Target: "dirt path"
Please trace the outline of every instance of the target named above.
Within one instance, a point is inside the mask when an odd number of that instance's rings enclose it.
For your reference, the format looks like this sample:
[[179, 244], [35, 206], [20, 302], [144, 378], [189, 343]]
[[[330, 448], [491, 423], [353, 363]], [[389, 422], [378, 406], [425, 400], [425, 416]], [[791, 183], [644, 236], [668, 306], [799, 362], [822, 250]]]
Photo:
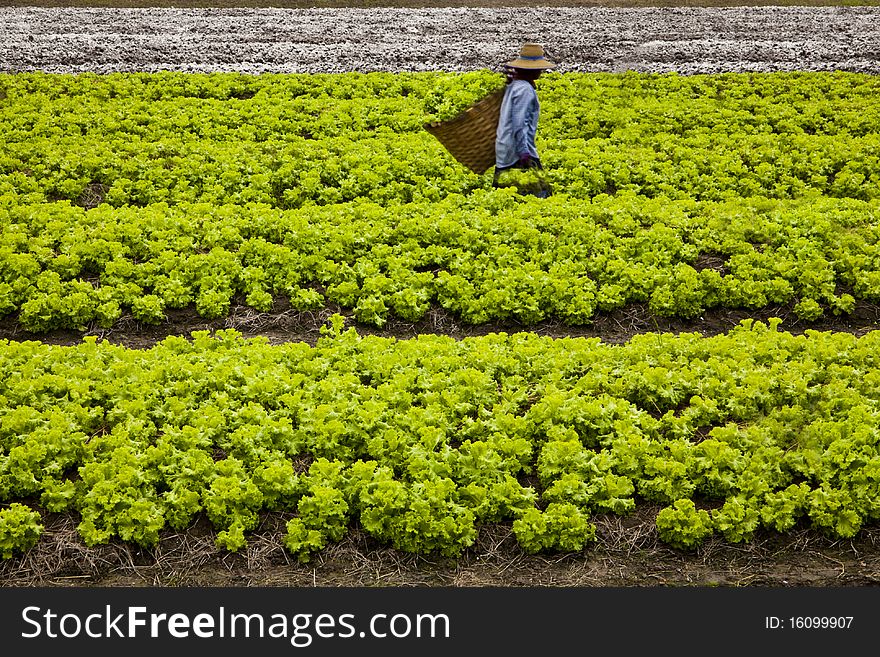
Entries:
[[136, 9], [0, 7], [0, 71], [100, 72], [174, 70], [190, 71], [295, 72], [466, 70], [494, 67], [514, 54], [523, 40], [541, 41], [561, 64], [559, 71], [607, 72], [633, 70], [644, 72], [716, 73], [725, 71], [834, 70], [880, 73], [880, 7], [579, 8], [293, 9]]

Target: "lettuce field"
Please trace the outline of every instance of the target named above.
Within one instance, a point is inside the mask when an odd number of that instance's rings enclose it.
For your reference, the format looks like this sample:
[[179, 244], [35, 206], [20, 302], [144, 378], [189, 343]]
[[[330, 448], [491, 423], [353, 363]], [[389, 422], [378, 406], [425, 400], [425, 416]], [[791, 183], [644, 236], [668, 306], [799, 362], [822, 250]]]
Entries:
[[[461, 167], [423, 127], [426, 121], [448, 118], [502, 82], [498, 72], [309, 73], [0, 73], [0, 566], [7, 577], [56, 583], [66, 577], [108, 582], [125, 558], [167, 581], [204, 567], [230, 571], [261, 564], [309, 575], [337, 562], [344, 547], [433, 568], [504, 553], [510, 561], [590, 563], [591, 555], [653, 554], [658, 563], [698, 563], [714, 554], [811, 554], [849, 544], [860, 567], [852, 582], [874, 582], [876, 560], [858, 551], [875, 536], [880, 510], [880, 348], [875, 327], [880, 290], [880, 83], [871, 73], [781, 72], [702, 75], [562, 72], [538, 80], [541, 114], [537, 145], [555, 193], [549, 200], [521, 196]], [[285, 312], [315, 318], [311, 338], [285, 340], [236, 329], [236, 315], [269, 325]], [[613, 341], [597, 329], [636, 311], [652, 324]], [[451, 335], [437, 318], [468, 328], [469, 336]], [[734, 317], [722, 331], [705, 323], [709, 317]]]
[[443, 118], [491, 88], [499, 74], [365, 74], [273, 76], [150, 74], [61, 76], [26, 74], [0, 76], [4, 91], [0, 198], [3, 224], [0, 312], [15, 313], [23, 330], [112, 326], [125, 312], [145, 323], [162, 323], [168, 310], [192, 305], [205, 318], [225, 317], [234, 297], [263, 312], [281, 295], [300, 311], [336, 304], [365, 324], [381, 326], [390, 315], [416, 322], [434, 304], [473, 324], [512, 319], [528, 325], [550, 317], [581, 325], [600, 313], [643, 302], [658, 316], [694, 317], [713, 307], [758, 309], [787, 304], [805, 321], [851, 313], [857, 301], [876, 302], [880, 297], [876, 218], [880, 194], [880, 123], [877, 79], [861, 74], [735, 74], [712, 76], [573, 74], [542, 79], [541, 147], [556, 195], [551, 201], [519, 199], [457, 164], [422, 127], [426, 119]]

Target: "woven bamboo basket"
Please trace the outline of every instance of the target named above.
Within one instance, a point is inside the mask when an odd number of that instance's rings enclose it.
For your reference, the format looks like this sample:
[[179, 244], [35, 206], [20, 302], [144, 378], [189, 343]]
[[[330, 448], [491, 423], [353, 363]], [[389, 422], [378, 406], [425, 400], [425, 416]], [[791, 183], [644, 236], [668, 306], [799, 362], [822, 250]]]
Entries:
[[495, 142], [501, 104], [505, 91], [503, 87], [477, 102], [456, 117], [447, 121], [427, 123], [423, 127], [438, 139], [456, 160], [477, 174], [482, 174], [495, 164]]

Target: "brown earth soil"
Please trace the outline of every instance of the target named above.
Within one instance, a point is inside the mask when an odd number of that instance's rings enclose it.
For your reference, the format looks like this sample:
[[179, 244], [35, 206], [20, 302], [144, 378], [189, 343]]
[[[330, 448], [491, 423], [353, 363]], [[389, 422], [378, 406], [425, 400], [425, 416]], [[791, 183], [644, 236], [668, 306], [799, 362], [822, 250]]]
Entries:
[[486, 526], [480, 531], [477, 541], [458, 558], [406, 554], [379, 544], [355, 527], [343, 541], [328, 548], [308, 563], [297, 563], [279, 543], [287, 517], [266, 513], [261, 526], [250, 536], [248, 548], [237, 554], [220, 551], [214, 545], [214, 534], [204, 517], [184, 532], [165, 535], [154, 549], [143, 550], [117, 543], [87, 548], [78, 537], [73, 517], [44, 514], [46, 529], [39, 545], [25, 555], [0, 562], [0, 580], [3, 586], [318, 586], [530, 586], [633, 587], [656, 586], [773, 586], [848, 587], [880, 584], [880, 528], [864, 529], [854, 540], [832, 540], [804, 527], [782, 535], [767, 533], [757, 535], [748, 545], [734, 545], [714, 538], [692, 553], [672, 549], [658, 539], [653, 520], [659, 508], [643, 507], [630, 517], [596, 517], [597, 541], [576, 554], [525, 555], [518, 546], [509, 525]]
[[143, 324], [127, 314], [110, 329], [91, 326], [82, 331], [58, 330], [45, 333], [32, 333], [20, 328], [15, 314], [0, 318], [0, 338], [17, 341], [38, 340], [47, 344], [72, 345], [82, 342], [84, 335], [131, 348], [149, 348], [169, 336], [189, 337], [193, 331], [234, 329], [247, 338], [262, 336], [274, 344], [292, 341], [315, 343], [332, 314], [338, 313], [346, 318], [345, 327], [356, 329], [359, 334], [405, 339], [428, 333], [446, 335], [458, 339], [501, 332], [512, 333], [525, 331], [554, 338], [569, 337], [599, 338], [607, 343], [624, 343], [637, 334], [654, 332], [667, 333], [698, 333], [709, 336], [727, 332], [746, 319], [767, 322], [772, 318], [780, 319], [779, 330], [799, 334], [809, 330], [846, 332], [859, 336], [880, 327], [880, 306], [860, 300], [851, 314], [844, 316], [829, 316], [810, 322], [798, 318], [790, 306], [776, 306], [755, 310], [710, 309], [697, 318], [686, 319], [653, 315], [644, 305], [634, 305], [609, 313], [600, 313], [588, 324], [574, 327], [552, 319], [532, 325], [524, 325], [514, 321], [469, 325], [441, 308], [434, 307], [417, 323], [392, 318], [381, 328], [357, 323], [351, 313], [335, 306], [315, 311], [299, 311], [292, 308], [285, 298], [277, 298], [270, 312], [259, 312], [245, 305], [241, 299], [232, 304], [229, 315], [222, 319], [209, 320], [199, 316], [193, 308], [168, 311], [166, 322], [156, 325]]

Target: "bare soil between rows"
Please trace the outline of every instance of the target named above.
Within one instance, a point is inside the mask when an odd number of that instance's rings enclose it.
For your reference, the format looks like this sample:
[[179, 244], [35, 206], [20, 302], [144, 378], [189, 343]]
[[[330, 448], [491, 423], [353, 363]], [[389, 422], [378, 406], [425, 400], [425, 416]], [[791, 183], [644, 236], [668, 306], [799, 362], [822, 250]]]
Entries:
[[283, 547], [280, 541], [287, 517], [277, 513], [265, 514], [261, 525], [249, 538], [249, 545], [240, 553], [228, 553], [215, 547], [213, 530], [203, 516], [184, 532], [166, 534], [153, 549], [141, 549], [117, 542], [88, 548], [76, 534], [76, 519], [68, 515], [45, 514], [45, 532], [39, 544], [27, 553], [0, 563], [0, 582], [6, 587], [151, 586], [376, 587], [481, 587], [622, 587], [677, 586], [848, 587], [880, 584], [880, 528], [864, 529], [853, 541], [832, 540], [810, 529], [801, 528], [786, 534], [762, 533], [743, 546], [712, 539], [693, 552], [680, 552], [659, 541], [653, 522], [659, 507], [643, 507], [630, 517], [604, 516], [594, 518], [598, 539], [579, 553], [528, 555], [520, 549], [508, 523], [483, 527], [474, 545], [457, 558], [403, 553], [378, 543], [355, 526], [341, 542], [330, 546], [307, 563], [298, 563]]
[[269, 312], [261, 312], [247, 306], [239, 298], [231, 307], [227, 317], [210, 320], [199, 316], [193, 308], [168, 311], [166, 322], [153, 325], [140, 322], [130, 315], [125, 316], [111, 328], [91, 326], [81, 330], [58, 330], [42, 333], [29, 332], [18, 324], [17, 313], [0, 318], [0, 340], [34, 341], [63, 346], [80, 344], [85, 336], [94, 336], [103, 341], [133, 349], [148, 349], [170, 336], [190, 337], [194, 331], [236, 330], [245, 338], [265, 337], [271, 344], [302, 341], [314, 346], [333, 313], [346, 317], [345, 328], [354, 328], [359, 334], [398, 339], [410, 339], [422, 334], [445, 335], [457, 339], [500, 333], [528, 332], [552, 338], [596, 338], [611, 344], [624, 343], [636, 335], [647, 333], [698, 333], [705, 337], [726, 333], [749, 319], [766, 323], [772, 318], [779, 318], [778, 330], [796, 334], [812, 331], [844, 332], [859, 336], [880, 327], [880, 305], [860, 300], [851, 314], [843, 316], [830, 315], [815, 321], [801, 320], [793, 311], [791, 305], [766, 307], [758, 310], [714, 308], [706, 311], [700, 316], [692, 319], [658, 316], [641, 303], [610, 312], [597, 314], [588, 324], [573, 327], [555, 319], [529, 325], [512, 320], [475, 325], [465, 323], [451, 313], [439, 307], [432, 308], [416, 323], [392, 317], [381, 327], [357, 323], [351, 312], [334, 305], [313, 312], [293, 309], [285, 298], [278, 298]]

